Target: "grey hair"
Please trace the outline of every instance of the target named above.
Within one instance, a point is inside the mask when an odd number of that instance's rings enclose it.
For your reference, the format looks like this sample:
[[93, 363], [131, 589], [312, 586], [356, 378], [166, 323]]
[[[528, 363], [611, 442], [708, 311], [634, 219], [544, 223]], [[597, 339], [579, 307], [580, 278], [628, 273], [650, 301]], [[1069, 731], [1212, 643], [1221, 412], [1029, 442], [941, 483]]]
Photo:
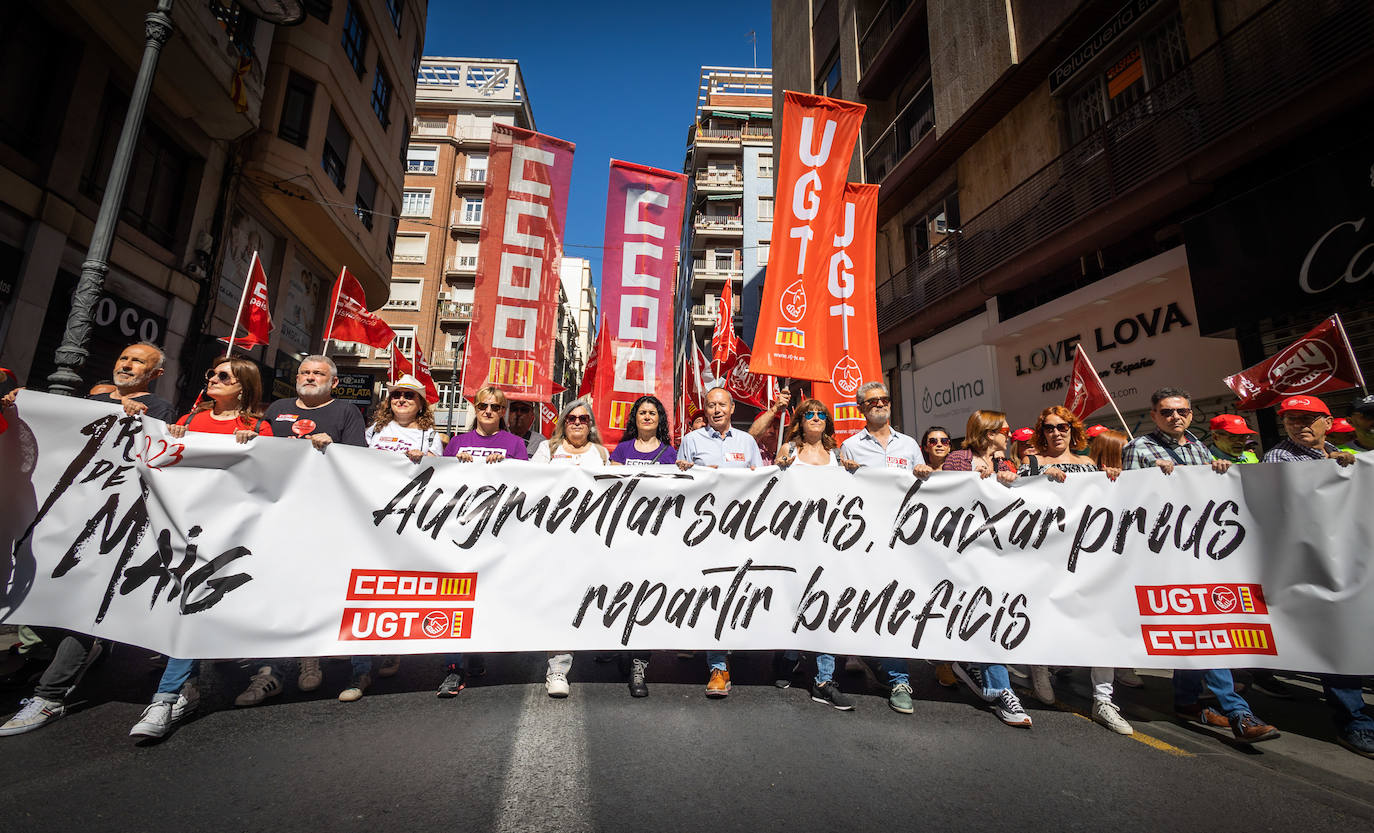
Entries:
[[887, 386], [882, 382], [875, 381], [862, 384], [855, 395], [856, 405], [861, 406], [863, 405], [867, 392], [872, 390], [881, 388], [885, 394], [890, 395]]
[[585, 399], [578, 398], [561, 407], [551, 436], [547, 442], [551, 455], [565, 440], [566, 417], [574, 410], [580, 407], [587, 409], [589, 417], [589, 429], [588, 438], [589, 442], [595, 445], [604, 463], [607, 454], [601, 444], [601, 438], [596, 421], [593, 406]]
[[336, 363], [330, 358], [324, 355], [308, 355], [299, 362], [298, 367], [308, 362], [314, 362], [326, 364], [330, 371], [331, 376], [338, 377], [338, 371]]
[[158, 356], [157, 360], [150, 369], [150, 372], [158, 370], [163, 367], [165, 360], [165, 352], [161, 347], [148, 341], [141, 341], [129, 346], [137, 346], [146, 347], [155, 350]]

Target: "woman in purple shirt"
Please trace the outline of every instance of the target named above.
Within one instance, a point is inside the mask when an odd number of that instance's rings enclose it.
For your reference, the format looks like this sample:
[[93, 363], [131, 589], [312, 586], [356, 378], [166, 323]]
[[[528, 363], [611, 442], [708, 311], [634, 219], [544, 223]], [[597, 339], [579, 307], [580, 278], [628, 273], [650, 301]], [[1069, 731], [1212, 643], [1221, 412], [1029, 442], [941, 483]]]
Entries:
[[622, 440], [610, 454], [610, 463], [617, 465], [671, 465], [676, 463], [677, 454], [670, 442], [665, 407], [654, 395], [643, 395], [635, 401], [630, 411], [634, 420], [634, 429], [626, 431]]

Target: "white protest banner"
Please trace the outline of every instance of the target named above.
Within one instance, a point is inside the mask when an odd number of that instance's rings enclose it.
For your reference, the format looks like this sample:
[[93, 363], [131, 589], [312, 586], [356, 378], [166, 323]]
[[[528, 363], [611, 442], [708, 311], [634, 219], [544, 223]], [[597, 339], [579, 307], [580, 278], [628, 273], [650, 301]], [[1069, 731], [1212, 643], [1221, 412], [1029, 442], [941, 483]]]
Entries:
[[599, 471], [511, 461], [484, 466], [332, 445], [322, 453], [294, 439], [259, 438], [244, 446], [218, 434], [169, 438], [161, 422], [123, 416], [100, 404], [23, 391], [0, 445], [4, 465], [0, 621], [63, 626], [182, 657], [297, 656], [485, 651], [649, 649], [803, 649], [835, 653], [1081, 666], [1266, 667], [1348, 673], [1374, 673], [1374, 570], [1370, 570], [1374, 455], [1341, 469], [1334, 462], [1240, 466], [1221, 476], [1204, 467], [1124, 473], [1116, 484], [1097, 474], [1075, 474], [1059, 485], [1041, 478], [1010, 488], [965, 473], [936, 473], [924, 485], [902, 472], [814, 469], [739, 471], [628, 467]]

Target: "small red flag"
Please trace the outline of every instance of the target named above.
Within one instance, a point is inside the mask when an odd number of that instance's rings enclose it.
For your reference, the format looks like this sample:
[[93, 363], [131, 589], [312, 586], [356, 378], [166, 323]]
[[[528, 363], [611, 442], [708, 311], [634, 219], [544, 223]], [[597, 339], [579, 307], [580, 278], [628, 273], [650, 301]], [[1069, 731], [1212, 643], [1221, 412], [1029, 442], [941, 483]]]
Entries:
[[[256, 250], [252, 257], [239, 309], [236, 314], [235, 330], [230, 337], [222, 337], [217, 340], [229, 344], [232, 339], [231, 347], [245, 349], [267, 344], [272, 326], [268, 304], [268, 287], [266, 275]], [[242, 337], [237, 337], [237, 329], [241, 324], [248, 334]]]
[[441, 398], [432, 376], [429, 364], [417, 342], [414, 346], [414, 376], [423, 384], [427, 401], [432, 404], [437, 404]]
[[1363, 378], [1338, 315], [1334, 315], [1274, 356], [1223, 380], [1238, 396], [1238, 409], [1253, 410], [1277, 404], [1289, 396], [1337, 391], [1363, 385]]
[[1064, 404], [1079, 420], [1084, 420], [1089, 415], [1112, 402], [1111, 397], [1081, 346], [1076, 348], [1072, 374], [1068, 392]]
[[412, 363], [402, 352], [394, 341], [391, 347], [388, 379], [389, 383], [394, 383], [405, 375], [415, 375], [414, 367]]
[[594, 391], [607, 333], [607, 325], [603, 316], [587, 363], [578, 390], [577, 399], [588, 399]]
[[722, 365], [738, 352], [737, 348], [738, 342], [734, 335], [733, 324], [733, 312], [732, 281], [727, 278], [722, 294], [718, 300], [717, 317], [715, 328], [712, 337], [712, 359]]
[[367, 310], [364, 292], [359, 282], [344, 266], [334, 288], [335, 302], [332, 319], [326, 334], [326, 339], [364, 344], [379, 349], [388, 349], [395, 338], [395, 333], [385, 322]]

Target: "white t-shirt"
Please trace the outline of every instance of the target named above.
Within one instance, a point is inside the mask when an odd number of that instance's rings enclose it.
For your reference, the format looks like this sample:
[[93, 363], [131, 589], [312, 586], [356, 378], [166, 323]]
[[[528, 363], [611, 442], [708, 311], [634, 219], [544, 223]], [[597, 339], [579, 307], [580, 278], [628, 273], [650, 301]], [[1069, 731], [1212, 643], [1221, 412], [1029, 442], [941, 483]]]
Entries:
[[601, 468], [607, 466], [607, 455], [603, 448], [594, 443], [588, 443], [581, 454], [570, 452], [567, 446], [561, 444], [556, 452], [550, 452], [550, 442], [546, 441], [540, 444], [530, 461], [537, 463], [551, 463], [575, 465], [590, 468]]
[[417, 448], [436, 455], [442, 455], [443, 446], [439, 432], [434, 429], [421, 429], [413, 427], [402, 427], [393, 421], [378, 430], [370, 426], [366, 429], [365, 438], [369, 447], [378, 450], [404, 453]]
[[789, 442], [793, 456], [792, 465], [813, 466], [813, 467], [834, 466], [839, 464], [835, 450], [828, 451], [829, 458], [827, 463], [820, 464], [810, 463], [799, 457], [799, 449]]

